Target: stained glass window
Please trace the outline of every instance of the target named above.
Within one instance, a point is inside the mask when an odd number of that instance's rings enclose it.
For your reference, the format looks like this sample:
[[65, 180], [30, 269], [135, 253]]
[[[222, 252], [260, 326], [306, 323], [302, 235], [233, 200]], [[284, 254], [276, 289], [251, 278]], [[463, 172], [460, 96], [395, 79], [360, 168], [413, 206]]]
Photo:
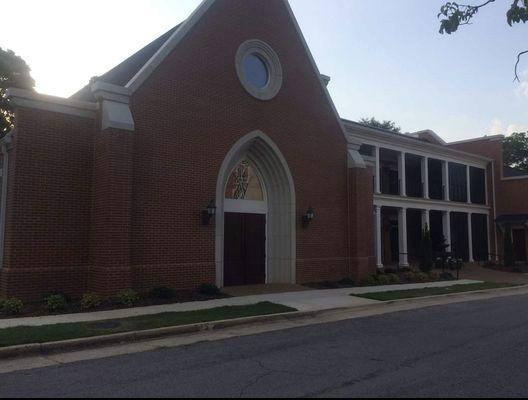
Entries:
[[228, 182], [225, 196], [227, 199], [240, 200], [264, 201], [264, 195], [261, 183], [259, 178], [255, 171], [248, 161], [244, 160], [235, 168], [230, 177]]

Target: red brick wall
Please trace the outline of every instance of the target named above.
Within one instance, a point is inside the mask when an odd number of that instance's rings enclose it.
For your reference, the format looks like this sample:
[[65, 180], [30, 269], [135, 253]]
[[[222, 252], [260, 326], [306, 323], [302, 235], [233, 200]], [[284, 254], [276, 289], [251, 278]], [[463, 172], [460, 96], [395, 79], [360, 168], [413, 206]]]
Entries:
[[[452, 145], [453, 148], [464, 151], [485, 156], [494, 160], [495, 191], [496, 207], [496, 216], [512, 214], [528, 214], [528, 207], [526, 200], [528, 197], [528, 179], [503, 180], [503, 152], [502, 139], [496, 138], [482, 138], [482, 140]], [[502, 233], [497, 229], [498, 254], [502, 254]], [[489, 199], [493, 207], [493, 192], [490, 192]], [[495, 222], [492, 220], [492, 226], [495, 227]], [[492, 174], [488, 174], [490, 181]], [[491, 191], [491, 184], [488, 185]], [[489, 170], [491, 172], [491, 165]]]
[[35, 299], [43, 294], [58, 290], [78, 295], [85, 290], [88, 265], [88, 244], [91, 198], [91, 184], [93, 160], [93, 121], [81, 118], [42, 111], [21, 108], [17, 112], [17, 128], [14, 134], [14, 146], [9, 155], [9, 168], [6, 227], [4, 267], [1, 271], [2, 295]]
[[[135, 94], [132, 104], [136, 125], [135, 139], [132, 256], [136, 282], [143, 288], [162, 281], [179, 286], [197, 285], [205, 278], [215, 281], [214, 226], [204, 227], [199, 223], [200, 211], [214, 198], [220, 165], [235, 142], [253, 130], [261, 130], [275, 142], [285, 157], [292, 172], [296, 189], [298, 222], [310, 205], [316, 210], [317, 217], [308, 230], [297, 228], [297, 278], [299, 282], [339, 278], [347, 274], [347, 168], [345, 139], [327, 101], [316, 74], [311, 65], [281, 0], [261, 0], [243, 1], [225, 0], [216, 3], [185, 39]], [[265, 102], [254, 99], [243, 88], [238, 79], [235, 68], [235, 55], [240, 43], [256, 37], [270, 44], [279, 55], [284, 73], [283, 87], [275, 99]]]
[[[55, 289], [78, 295], [89, 290], [109, 294], [128, 287], [143, 292], [157, 286], [192, 288], [202, 283], [215, 281], [215, 224], [205, 227], [200, 222], [201, 211], [214, 199], [220, 166], [232, 146], [242, 137], [255, 130], [261, 130], [273, 140], [287, 160], [296, 187], [297, 215], [297, 279], [299, 283], [361, 276], [373, 270], [372, 170], [347, 168], [346, 140], [284, 5], [282, 0], [223, 0], [215, 3], [205, 16], [132, 97], [131, 106], [136, 126], [135, 132], [108, 131], [95, 133], [97, 129], [90, 120], [39, 111], [19, 110], [8, 207], [6, 266], [1, 275], [4, 293], [34, 299]], [[276, 98], [265, 102], [254, 99], [244, 90], [236, 75], [235, 55], [240, 43], [256, 37], [270, 44], [278, 54], [283, 67], [284, 84]], [[311, 205], [318, 216], [308, 229], [301, 229], [301, 218]]]

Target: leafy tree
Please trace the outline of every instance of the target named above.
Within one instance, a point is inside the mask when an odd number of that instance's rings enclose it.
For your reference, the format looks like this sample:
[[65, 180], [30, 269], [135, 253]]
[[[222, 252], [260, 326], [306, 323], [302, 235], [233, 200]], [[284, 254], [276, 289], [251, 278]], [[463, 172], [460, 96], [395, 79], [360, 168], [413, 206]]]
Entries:
[[503, 144], [504, 152], [504, 163], [509, 166], [515, 168], [524, 172], [528, 173], [528, 133], [524, 132], [525, 133], [515, 133], [505, 139]]
[[430, 272], [433, 268], [433, 246], [429, 227], [426, 225], [422, 232], [420, 247], [420, 270], [425, 273]]
[[[443, 5], [438, 16], [440, 20], [440, 34], [451, 34], [455, 32], [463, 25], [469, 25], [482, 8], [496, 2], [496, 0], [488, 0], [479, 5], [464, 5], [449, 1]], [[512, 3], [506, 14], [506, 18], [507, 22], [510, 27], [517, 23], [526, 23], [528, 20], [528, 0], [508, 0]], [[523, 55], [528, 53], [528, 50], [517, 53], [517, 61], [515, 65], [515, 80], [519, 82], [518, 69], [520, 60]]]
[[513, 244], [512, 232], [511, 228], [506, 228], [506, 230], [504, 236], [504, 266], [509, 267], [511, 267], [515, 265], [515, 260]]
[[10, 87], [33, 90], [35, 83], [30, 74], [30, 68], [23, 59], [10, 50], [4, 50], [0, 47], [0, 136], [6, 133], [12, 128], [14, 120], [14, 115], [8, 103], [6, 96], [6, 89]]
[[401, 133], [401, 128], [397, 126], [395, 122], [387, 120], [382, 122], [373, 117], [371, 118], [362, 118], [359, 122], [364, 125], [370, 126], [370, 127], [382, 129], [390, 131], [397, 133]]

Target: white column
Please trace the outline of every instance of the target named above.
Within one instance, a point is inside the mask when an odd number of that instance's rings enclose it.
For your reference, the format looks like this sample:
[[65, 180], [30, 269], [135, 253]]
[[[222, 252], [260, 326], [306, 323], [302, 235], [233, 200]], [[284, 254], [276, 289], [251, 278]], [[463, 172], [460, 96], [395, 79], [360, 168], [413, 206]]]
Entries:
[[470, 165], [466, 166], [467, 185], [467, 200], [468, 204], [470, 204], [472, 203], [471, 196], [471, 192], [470, 169]]
[[[492, 261], [493, 259], [493, 257], [491, 253], [491, 241], [490, 222], [490, 215], [488, 215], [486, 216], [487, 226], [487, 233], [488, 253], [488, 261]], [[495, 261], [498, 261], [498, 259], [495, 259]], [[496, 253], [497, 253], [496, 249], [495, 252]], [[496, 258], [498, 257], [496, 256], [495, 256]]]
[[429, 199], [429, 160], [426, 156], [422, 160], [422, 172], [423, 192], [423, 196], [425, 199]]
[[446, 239], [446, 243], [450, 246], [446, 249], [447, 253], [451, 251], [452, 242], [451, 244], [451, 213], [450, 211], [446, 211], [443, 215], [443, 230], [444, 238]]
[[472, 222], [472, 213], [468, 213], [468, 236], [469, 256], [469, 262], [472, 263], [474, 262], [473, 245], [473, 241]]
[[379, 147], [375, 147], [375, 194], [381, 194], [381, 170], [380, 153], [380, 149]]
[[422, 231], [427, 226], [429, 230], [431, 229], [430, 222], [430, 210], [422, 210]]
[[449, 176], [449, 164], [446, 160], [443, 163], [443, 176], [444, 196], [444, 200], [449, 201], [450, 199], [450, 192], [449, 185], [450, 187]]
[[399, 255], [400, 262], [400, 267], [409, 267], [408, 258], [407, 233], [407, 209], [401, 208], [400, 210], [399, 208], [398, 221], [399, 244], [399, 248], [400, 256]]
[[382, 221], [381, 206], [375, 206], [375, 230], [376, 252], [376, 262], [378, 270], [383, 268], [382, 251]]
[[405, 161], [406, 157], [406, 153], [405, 152], [401, 152], [400, 154], [399, 152], [399, 167], [398, 172], [399, 170], [400, 190], [400, 196], [407, 196], [406, 187], [406, 165]]

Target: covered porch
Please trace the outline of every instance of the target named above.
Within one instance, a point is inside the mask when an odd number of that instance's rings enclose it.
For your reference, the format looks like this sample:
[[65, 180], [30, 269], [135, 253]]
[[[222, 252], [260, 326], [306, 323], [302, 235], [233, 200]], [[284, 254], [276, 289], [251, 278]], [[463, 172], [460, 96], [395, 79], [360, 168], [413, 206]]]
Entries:
[[446, 251], [467, 262], [485, 261], [490, 259], [489, 213], [484, 210], [461, 210], [455, 208], [447, 209], [426, 208], [422, 205], [412, 204], [393, 204], [381, 201], [377, 201], [375, 205], [375, 232], [376, 260], [378, 269], [399, 267], [403, 268], [419, 264], [420, 250], [423, 229], [427, 226], [430, 230], [434, 253]]

